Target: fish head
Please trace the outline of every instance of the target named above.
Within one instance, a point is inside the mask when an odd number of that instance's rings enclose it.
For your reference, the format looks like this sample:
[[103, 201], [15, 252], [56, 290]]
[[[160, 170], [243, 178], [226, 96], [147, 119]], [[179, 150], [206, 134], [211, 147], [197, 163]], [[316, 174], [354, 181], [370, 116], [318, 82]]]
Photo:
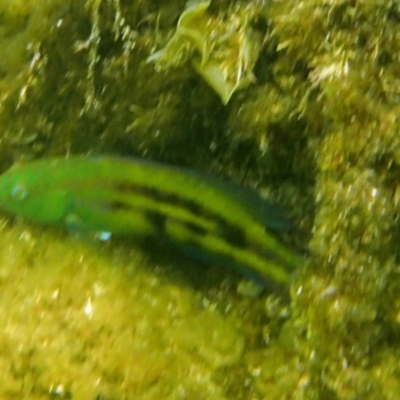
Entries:
[[26, 165], [16, 165], [11, 168], [0, 177], [0, 210], [11, 215], [17, 215], [32, 221], [52, 224], [61, 221], [65, 215], [68, 202], [68, 191], [64, 189], [60, 182], [55, 179], [50, 167], [45, 168], [40, 162]]

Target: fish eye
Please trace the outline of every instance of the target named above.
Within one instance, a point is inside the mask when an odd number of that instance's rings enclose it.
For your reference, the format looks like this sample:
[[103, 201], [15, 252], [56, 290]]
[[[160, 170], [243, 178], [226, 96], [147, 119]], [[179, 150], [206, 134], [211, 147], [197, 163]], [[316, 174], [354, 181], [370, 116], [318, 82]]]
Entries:
[[11, 194], [11, 198], [19, 201], [24, 200], [27, 196], [28, 192], [26, 188], [23, 184], [16, 184], [12, 189]]

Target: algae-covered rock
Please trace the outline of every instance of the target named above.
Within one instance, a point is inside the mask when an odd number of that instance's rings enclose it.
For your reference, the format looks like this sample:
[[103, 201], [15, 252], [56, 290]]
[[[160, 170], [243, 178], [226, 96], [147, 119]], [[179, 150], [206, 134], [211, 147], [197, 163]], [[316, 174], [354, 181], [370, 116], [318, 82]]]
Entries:
[[[398, 292], [398, 208], [394, 195], [398, 173], [399, 125], [396, 116], [398, 109], [397, 75], [393, 66], [398, 63], [397, 19], [399, 12], [397, 3], [391, 2], [356, 3], [319, 1], [300, 2], [277, 2], [267, 12], [274, 25], [273, 32], [279, 42], [280, 62], [290, 66], [304, 65], [304, 75], [308, 81], [305, 100], [300, 103], [300, 114], [307, 117], [306, 133], [315, 158], [315, 218], [310, 248], [313, 255], [305, 274], [293, 287], [293, 298], [307, 334], [307, 338], [300, 352], [310, 357], [307, 376], [314, 384], [309, 386], [307, 398], [313, 395], [342, 399], [367, 398], [394, 398], [385, 389], [387, 382], [393, 382], [393, 363], [390, 367], [378, 355], [390, 348], [393, 353], [397, 353], [397, 346], [390, 340], [398, 328], [393, 316], [397, 314]], [[294, 81], [293, 92], [297, 93], [303, 86]], [[312, 121], [314, 109], [317, 123]], [[374, 372], [380, 370], [380, 378]]]
[[2, 374], [0, 393], [1, 398], [24, 397], [32, 399], [55, 398], [93, 399], [98, 398], [176, 399], [187, 398], [226, 400], [223, 389], [214, 381], [213, 374], [219, 369], [237, 363], [243, 351], [243, 339], [238, 331], [238, 320], [224, 317], [216, 310], [204, 309], [199, 297], [190, 287], [170, 282], [148, 265], [140, 251], [121, 249], [107, 255], [99, 246], [89, 247], [76, 240], [57, 234], [43, 234], [36, 230], [32, 231], [20, 225], [11, 230], [3, 228], [0, 257], [1, 297], [1, 321], [2, 329], [0, 338]]

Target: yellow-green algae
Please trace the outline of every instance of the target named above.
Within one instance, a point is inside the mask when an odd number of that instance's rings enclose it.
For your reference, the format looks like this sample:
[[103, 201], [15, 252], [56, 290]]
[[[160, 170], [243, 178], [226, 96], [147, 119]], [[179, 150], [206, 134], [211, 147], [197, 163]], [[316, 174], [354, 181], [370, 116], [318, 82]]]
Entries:
[[140, 251], [117, 249], [107, 255], [98, 248], [85, 246], [82, 242], [55, 232], [46, 233], [18, 224], [11, 229], [3, 226], [0, 254], [1, 299], [2, 309], [0, 316], [2, 328], [0, 338], [2, 372], [0, 394], [1, 399], [22, 398], [36, 399], [59, 398], [87, 399], [104, 398], [127, 399], [179, 399], [183, 398], [224, 400], [228, 398], [213, 377], [218, 368], [227, 368], [238, 361], [243, 351], [243, 338], [239, 333], [239, 321], [223, 315], [182, 282], [171, 282], [153, 268], [145, 268], [146, 262]]
[[[93, 152], [134, 153], [210, 170], [268, 187], [269, 195], [280, 200], [293, 215], [295, 224], [292, 240], [309, 251], [307, 266], [294, 278], [291, 307], [265, 298], [228, 302], [242, 319], [244, 347], [240, 361], [228, 368], [213, 368], [203, 398], [211, 393], [231, 399], [397, 399], [400, 388], [398, 336], [400, 319], [399, 236], [400, 169], [399, 100], [399, 5], [393, 1], [280, 0], [276, 1], [211, 1], [209, 12], [214, 16], [227, 15], [234, 10], [249, 7], [252, 11], [251, 25], [262, 38], [259, 57], [254, 69], [255, 83], [232, 97], [226, 108], [188, 65], [158, 73], [145, 60], [175, 35], [178, 18], [185, 11], [186, 1], [150, 1], [87, 0], [87, 5], [56, 2], [26, 2], [23, 24], [12, 18], [10, 3], [21, 7], [25, 2], [1, 2], [0, 8], [8, 35], [2, 35], [2, 48], [27, 49], [14, 53], [21, 67], [2, 71], [0, 102], [1, 143], [0, 154], [3, 167], [17, 160], [46, 155]], [[18, 377], [14, 397], [20, 397], [22, 379], [46, 390], [36, 395], [47, 399], [50, 385], [62, 384], [58, 379], [40, 381], [31, 374], [41, 369], [30, 369], [21, 361], [7, 371]], [[186, 381], [183, 373], [166, 377], [164, 390], [170, 394]], [[117, 274], [107, 257], [89, 263], [96, 283], [97, 265], [107, 264], [102, 273]], [[43, 247], [69, 249], [70, 243], [54, 245], [54, 233], [46, 233]], [[35, 14], [47, 16], [41, 28], [26, 23]], [[46, 259], [37, 280], [53, 279]], [[19, 231], [10, 230], [11, 244], [18, 254]], [[124, 398], [117, 378], [111, 396]], [[125, 397], [144, 398], [153, 386], [149, 383], [146, 391]], [[38, 255], [32, 251], [26, 261], [35, 266]], [[217, 290], [218, 306], [224, 304], [223, 290]], [[1, 265], [13, 265], [14, 251]], [[36, 353], [31, 350], [21, 360], [28, 362]], [[35, 349], [47, 341], [35, 341], [31, 340]], [[69, 383], [79, 382], [74, 370]], [[82, 307], [87, 297], [79, 291]], [[32, 289], [33, 276], [24, 285]], [[71, 275], [74, 270], [66, 266], [64, 273]], [[187, 335], [197, 326], [190, 322]], [[118, 334], [106, 344], [117, 343]], [[20, 310], [21, 321], [28, 317]], [[53, 5], [54, 14], [45, 13]], [[3, 358], [4, 365], [10, 365], [9, 359]], [[48, 356], [56, 360], [56, 351]], [[199, 373], [206, 381], [210, 376]], [[71, 265], [79, 265], [79, 257]]]

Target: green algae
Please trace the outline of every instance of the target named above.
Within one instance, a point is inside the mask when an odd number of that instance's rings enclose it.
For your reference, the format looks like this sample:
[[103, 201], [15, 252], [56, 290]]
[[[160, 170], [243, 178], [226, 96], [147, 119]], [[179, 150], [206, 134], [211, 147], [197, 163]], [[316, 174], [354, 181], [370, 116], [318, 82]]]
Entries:
[[[399, 392], [398, 333], [400, 317], [398, 229], [400, 152], [399, 119], [399, 8], [395, 1], [352, 2], [320, 0], [294, 1], [211, 1], [209, 13], [214, 17], [234, 15], [237, 9], [251, 9], [250, 25], [261, 38], [258, 59], [254, 67], [255, 82], [233, 96], [226, 107], [187, 63], [158, 72], [145, 59], [168, 43], [176, 32], [176, 25], [186, 6], [184, 1], [169, 1], [160, 8], [157, 1], [91, 0], [84, 5], [49, 2], [0, 2], [0, 11], [4, 23], [1, 52], [10, 55], [0, 63], [1, 166], [22, 159], [73, 153], [134, 153], [210, 170], [266, 187], [268, 194], [283, 203], [295, 219], [291, 240], [308, 251], [306, 266], [293, 278], [291, 306], [264, 299], [240, 299], [216, 285], [214, 301], [218, 310], [236, 308], [233, 325], [213, 313], [209, 323], [225, 334], [233, 326], [231, 338], [215, 348], [203, 348], [204, 328], [197, 330], [191, 354], [190, 332], [207, 311], [195, 310], [195, 296], [177, 284], [173, 290], [180, 302], [192, 305], [179, 324], [159, 314], [155, 315], [170, 327], [170, 337], [180, 349], [166, 367], [162, 365], [163, 352], [153, 352], [139, 358], [151, 372], [134, 386], [135, 398], [176, 398], [283, 399], [396, 399]], [[60, 345], [53, 341], [55, 353], [49, 352], [47, 361], [36, 361], [37, 344], [33, 341], [15, 357], [17, 368], [8, 371], [8, 397], [22, 393], [21, 376], [37, 398], [48, 398], [50, 388], [64, 387], [64, 393], [83, 393], [75, 389], [91, 364], [78, 352], [80, 369], [71, 369], [68, 383], [56, 378], [64, 373], [48, 367]], [[3, 283], [17, 282], [17, 293], [48, 276], [52, 280], [45, 247], [68, 251], [45, 235], [41, 259], [33, 249], [23, 261], [17, 260], [20, 249], [3, 256], [2, 266], [42, 264], [49, 267], [19, 286], [18, 273], [4, 268]], [[109, 396], [120, 397], [124, 364], [118, 370], [119, 355], [127, 352], [123, 345], [108, 353], [104, 373]], [[168, 375], [160, 386], [151, 387], [152, 379], [172, 367], [193, 371], [189, 382], [181, 375]], [[86, 265], [87, 285], [96, 281], [100, 259]], [[27, 233], [19, 230], [1, 233], [12, 238], [9, 245], [16, 249]], [[21, 298], [13, 294], [19, 321], [26, 317]], [[113, 310], [109, 304], [103, 330], [113, 325]], [[24, 341], [17, 335], [2, 341], [16, 347]], [[85, 289], [78, 285], [78, 304], [85, 305]], [[71, 274], [71, 265], [80, 263], [71, 256], [62, 273]], [[233, 358], [226, 360], [226, 346], [238, 349]], [[160, 283], [155, 291], [145, 285], [157, 300], [157, 291], [170, 292]], [[39, 323], [31, 306], [30, 311], [32, 326]], [[127, 339], [112, 330], [113, 338]], [[55, 302], [48, 293], [48, 308]], [[31, 375], [37, 370], [47, 371], [42, 375]], [[92, 331], [92, 324], [78, 329]], [[62, 317], [68, 307], [57, 310]], [[61, 357], [70, 366], [66, 352]], [[160, 369], [154, 373], [153, 363]]]
[[191, 287], [168, 280], [167, 276], [154, 269], [140, 250], [117, 246], [107, 254], [98, 247], [90, 247], [72, 237], [66, 238], [58, 232], [46, 233], [18, 224], [11, 229], [3, 226], [0, 256], [0, 272], [2, 289], [1, 300], [8, 308], [1, 313], [2, 328], [0, 342], [3, 372], [0, 394], [1, 398], [70, 398], [85, 399], [104, 398], [177, 399], [183, 396], [221, 400], [226, 399], [222, 388], [214, 380], [213, 375], [218, 369], [227, 368], [238, 361], [243, 351], [243, 339], [239, 333], [240, 323], [236, 318], [224, 316], [216, 309], [205, 306]]

